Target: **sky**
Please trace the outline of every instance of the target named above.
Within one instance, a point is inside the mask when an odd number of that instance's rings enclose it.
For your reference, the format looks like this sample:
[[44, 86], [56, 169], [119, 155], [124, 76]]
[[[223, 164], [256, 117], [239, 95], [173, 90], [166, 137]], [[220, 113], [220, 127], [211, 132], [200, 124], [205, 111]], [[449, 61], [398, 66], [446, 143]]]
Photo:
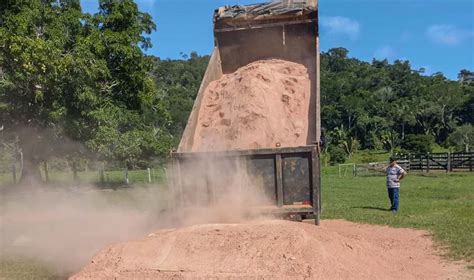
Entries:
[[[349, 51], [349, 56], [370, 62], [373, 58], [382, 59], [386, 58], [391, 62], [397, 59], [409, 60], [414, 69], [424, 68], [427, 75], [442, 71], [446, 77], [455, 80], [461, 68], [474, 71], [474, 0], [320, 0], [319, 5], [321, 50], [325, 51], [334, 47], [346, 47]], [[158, 28], [151, 36], [153, 47], [145, 52], [163, 59], [169, 58], [175, 59], [194, 51], [202, 55], [211, 53], [213, 47], [212, 16], [215, 8], [226, 5], [259, 3], [267, 0], [135, 0], [141, 11], [150, 13]], [[81, 0], [84, 12], [97, 12], [98, 0]]]

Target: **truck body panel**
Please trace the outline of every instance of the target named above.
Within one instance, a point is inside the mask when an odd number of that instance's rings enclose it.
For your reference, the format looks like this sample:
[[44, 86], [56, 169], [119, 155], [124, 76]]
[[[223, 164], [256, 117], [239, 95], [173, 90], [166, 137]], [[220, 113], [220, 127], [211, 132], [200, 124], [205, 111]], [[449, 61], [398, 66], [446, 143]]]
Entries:
[[174, 170], [178, 173], [174, 180], [175, 194], [177, 201], [177, 207], [203, 207], [211, 205], [229, 193], [236, 193], [236, 189], [252, 188], [252, 195], [263, 197], [258, 204], [248, 205], [265, 213], [282, 214], [315, 215], [316, 220], [319, 224], [321, 191], [320, 186], [320, 160], [317, 146], [304, 146], [301, 147], [248, 150], [217, 152], [173, 153]]

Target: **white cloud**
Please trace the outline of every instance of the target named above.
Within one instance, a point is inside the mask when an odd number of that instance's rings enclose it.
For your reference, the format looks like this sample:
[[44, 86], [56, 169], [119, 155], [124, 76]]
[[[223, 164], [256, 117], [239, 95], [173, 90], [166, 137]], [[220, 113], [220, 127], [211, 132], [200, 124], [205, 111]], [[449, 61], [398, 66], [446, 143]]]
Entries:
[[374, 54], [374, 58], [381, 60], [382, 59], [389, 59], [393, 57], [395, 53], [394, 49], [391, 47], [387, 45], [385, 45], [376, 50]]
[[442, 24], [438, 25], [433, 25], [429, 27], [426, 32], [427, 36], [433, 41], [440, 44], [451, 45], [457, 45], [461, 43], [465, 40], [469, 38], [474, 37], [474, 31], [470, 30], [464, 30], [460, 29], [453, 25]]
[[343, 35], [347, 36], [352, 39], [356, 39], [358, 37], [360, 29], [360, 25], [358, 21], [347, 18], [346, 17], [336, 16], [331, 17], [327, 16], [321, 16], [320, 21], [321, 25], [328, 30], [328, 33], [338, 35]]

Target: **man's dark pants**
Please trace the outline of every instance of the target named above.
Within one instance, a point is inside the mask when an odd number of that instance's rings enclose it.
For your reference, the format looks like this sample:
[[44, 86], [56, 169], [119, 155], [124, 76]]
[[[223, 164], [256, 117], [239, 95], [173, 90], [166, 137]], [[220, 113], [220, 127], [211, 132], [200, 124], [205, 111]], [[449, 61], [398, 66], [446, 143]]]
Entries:
[[388, 188], [388, 193], [391, 204], [391, 209], [389, 210], [393, 210], [398, 211], [399, 205], [399, 188]]

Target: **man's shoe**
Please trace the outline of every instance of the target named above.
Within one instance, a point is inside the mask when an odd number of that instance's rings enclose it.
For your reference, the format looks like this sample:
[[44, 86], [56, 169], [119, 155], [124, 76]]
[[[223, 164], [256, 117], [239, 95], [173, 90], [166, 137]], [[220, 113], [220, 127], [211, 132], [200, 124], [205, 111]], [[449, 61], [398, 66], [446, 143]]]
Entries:
[[399, 211], [394, 209], [393, 209], [390, 211], [394, 214], [395, 214]]

